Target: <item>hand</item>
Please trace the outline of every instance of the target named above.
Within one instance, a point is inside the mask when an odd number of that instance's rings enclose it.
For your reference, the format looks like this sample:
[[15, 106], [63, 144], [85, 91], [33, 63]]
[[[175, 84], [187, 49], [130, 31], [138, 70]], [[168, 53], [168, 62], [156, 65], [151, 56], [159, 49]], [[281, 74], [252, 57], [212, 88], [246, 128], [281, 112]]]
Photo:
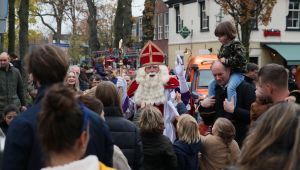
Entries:
[[226, 98], [225, 101], [223, 103], [224, 110], [229, 113], [233, 113], [234, 111], [234, 98], [232, 95], [230, 103]]
[[226, 61], [224, 57], [222, 57], [221, 59], [220, 57], [220, 62], [224, 64], [225, 64], [225, 60]]
[[179, 76], [184, 76], [184, 67], [183, 62], [180, 56], [181, 55], [177, 55], [176, 59], [177, 57], [175, 64], [175, 69], [174, 70], [176, 75]]
[[290, 97], [286, 97], [285, 100], [289, 102], [296, 102], [296, 97], [294, 96], [288, 96]]
[[201, 107], [208, 108], [214, 106], [216, 99], [214, 99], [214, 96], [209, 96], [211, 97], [208, 97], [201, 101], [200, 102]]
[[21, 106], [20, 110], [22, 111], [20, 112], [23, 112], [27, 110], [27, 107], [25, 106]]

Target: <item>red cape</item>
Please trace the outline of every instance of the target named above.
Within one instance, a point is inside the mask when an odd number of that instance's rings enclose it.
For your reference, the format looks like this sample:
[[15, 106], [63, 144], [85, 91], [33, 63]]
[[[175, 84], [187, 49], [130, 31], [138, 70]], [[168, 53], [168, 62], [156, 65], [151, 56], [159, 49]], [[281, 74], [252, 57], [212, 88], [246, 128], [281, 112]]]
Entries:
[[[179, 86], [179, 82], [177, 78], [176, 77], [170, 76], [170, 78], [166, 85], [164, 86], [166, 90], [167, 89], [174, 89], [178, 87]], [[131, 97], [133, 96], [139, 85], [135, 80], [134, 80], [129, 87], [127, 93], [128, 96]]]

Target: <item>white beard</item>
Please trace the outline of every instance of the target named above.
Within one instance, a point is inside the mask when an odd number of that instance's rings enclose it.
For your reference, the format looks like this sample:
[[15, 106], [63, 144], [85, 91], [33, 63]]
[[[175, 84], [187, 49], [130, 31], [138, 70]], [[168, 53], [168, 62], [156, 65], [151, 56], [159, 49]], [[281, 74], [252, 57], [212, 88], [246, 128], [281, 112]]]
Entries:
[[[146, 74], [145, 69], [144, 67], [138, 69], [137, 73], [136, 80], [139, 85], [136, 91], [134, 96], [134, 100], [137, 105], [141, 105], [143, 103], [147, 105], [149, 104], [152, 105], [157, 104], [155, 105], [162, 104], [166, 101], [166, 99], [164, 93], [164, 85], [168, 82], [170, 77], [169, 76], [167, 67], [164, 65], [160, 65], [159, 67], [160, 71], [157, 73], [152, 73]], [[155, 75], [153, 77], [149, 76], [151, 75]]]

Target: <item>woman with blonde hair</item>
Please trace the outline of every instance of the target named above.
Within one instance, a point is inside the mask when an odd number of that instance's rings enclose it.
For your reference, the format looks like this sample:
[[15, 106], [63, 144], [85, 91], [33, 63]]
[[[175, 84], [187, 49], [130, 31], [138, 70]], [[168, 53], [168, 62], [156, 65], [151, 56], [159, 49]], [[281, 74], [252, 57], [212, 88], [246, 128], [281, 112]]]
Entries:
[[200, 162], [201, 169], [210, 170], [220, 170], [225, 168], [226, 167], [235, 163], [237, 159], [240, 152], [239, 146], [238, 145], [236, 141], [234, 140], [235, 136], [235, 130], [234, 126], [231, 122], [231, 121], [225, 118], [218, 118], [215, 122], [212, 129], [212, 135], [202, 136], [201, 135], [201, 140], [203, 148], [202, 150]]
[[75, 71], [69, 70], [67, 73], [65, 80], [65, 85], [71, 88], [72, 89], [76, 92], [80, 92], [79, 81], [78, 76]]
[[187, 114], [183, 114], [179, 117], [177, 125], [177, 130], [178, 140], [175, 141], [173, 145], [177, 158], [178, 166], [177, 170], [197, 170], [199, 169], [198, 154], [200, 152], [201, 146], [200, 139], [200, 135], [198, 125], [195, 119], [191, 115]]
[[144, 161], [143, 162], [142, 169], [147, 170], [168, 170], [172, 169], [172, 170], [177, 168], [177, 162], [175, 153], [173, 149], [172, 144], [169, 138], [163, 135], [164, 125], [163, 117], [161, 113], [158, 109], [150, 105], [148, 105], [143, 108], [140, 111], [141, 116], [139, 120], [139, 124], [141, 135], [143, 146]]
[[244, 170], [260, 169], [269, 170], [294, 170], [299, 169], [300, 165], [300, 106], [292, 102], [282, 102], [271, 107], [268, 111], [264, 113], [258, 121], [255, 127], [251, 130], [249, 134], [245, 140], [241, 153], [241, 155], [238, 160], [238, 168]]

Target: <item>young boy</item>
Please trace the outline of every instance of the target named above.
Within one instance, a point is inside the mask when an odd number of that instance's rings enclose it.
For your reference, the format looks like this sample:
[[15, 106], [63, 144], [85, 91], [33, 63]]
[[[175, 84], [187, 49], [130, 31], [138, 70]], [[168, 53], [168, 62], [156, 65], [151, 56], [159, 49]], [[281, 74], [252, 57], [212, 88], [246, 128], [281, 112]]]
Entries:
[[[231, 67], [231, 72], [230, 79], [227, 85], [227, 98], [229, 101], [234, 100], [234, 106], [236, 106], [236, 89], [239, 85], [244, 79], [244, 77], [241, 73], [245, 70], [246, 62], [247, 62], [245, 57], [246, 55], [245, 49], [241, 42], [233, 40], [236, 38], [236, 30], [232, 23], [228, 21], [226, 21], [221, 23], [216, 27], [215, 32], [215, 36], [217, 36], [222, 45], [219, 52], [218, 57], [221, 62], [227, 67]], [[215, 94], [215, 90], [216, 82], [214, 79], [210, 84], [208, 88], [209, 89], [208, 96], [214, 96]]]

